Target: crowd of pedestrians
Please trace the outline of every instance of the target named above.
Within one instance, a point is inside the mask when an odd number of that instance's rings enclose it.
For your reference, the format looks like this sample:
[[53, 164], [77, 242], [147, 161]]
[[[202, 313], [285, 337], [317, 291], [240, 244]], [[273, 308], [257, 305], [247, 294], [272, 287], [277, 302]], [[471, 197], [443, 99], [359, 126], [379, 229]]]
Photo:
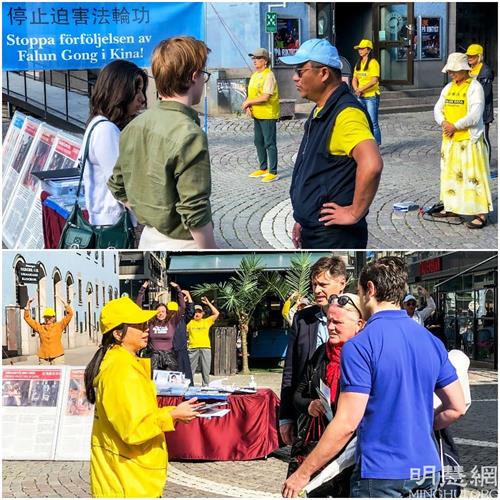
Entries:
[[[141, 69], [125, 61], [114, 61], [100, 72], [91, 101], [91, 111], [84, 140], [90, 147], [84, 179], [86, 200], [91, 224], [100, 227], [116, 224], [125, 210], [130, 210], [133, 223], [143, 226], [139, 249], [193, 249], [216, 248], [210, 203], [211, 177], [208, 141], [193, 107], [199, 103], [210, 74], [205, 69], [210, 50], [203, 42], [190, 37], [180, 36], [162, 41], [153, 52], [151, 68], [159, 98], [149, 109], [139, 114], [146, 103], [147, 76]], [[314, 103], [295, 161], [290, 189], [294, 222], [292, 240], [295, 247], [307, 249], [366, 248], [368, 236], [366, 217], [379, 185], [384, 164], [379, 150], [382, 140], [378, 118], [381, 95], [380, 82], [380, 65], [374, 56], [372, 40], [363, 39], [354, 47], [359, 57], [354, 66], [351, 87], [343, 81], [341, 59], [336, 48], [325, 39], [310, 39], [301, 44], [294, 55], [280, 57], [281, 63], [294, 67], [293, 81], [301, 97]], [[466, 224], [469, 229], [480, 229], [487, 224], [487, 215], [493, 210], [489, 174], [491, 151], [488, 128], [493, 120], [492, 93], [493, 73], [483, 60], [483, 47], [472, 43], [465, 54], [451, 53], [443, 70], [452, 80], [444, 88], [434, 110], [435, 118], [443, 130], [440, 197], [444, 208], [431, 213], [436, 218], [472, 216]], [[269, 52], [258, 47], [249, 54], [254, 66], [242, 110], [253, 119], [258, 166], [248, 176], [266, 183], [278, 180], [277, 122], [280, 116], [280, 95]]]

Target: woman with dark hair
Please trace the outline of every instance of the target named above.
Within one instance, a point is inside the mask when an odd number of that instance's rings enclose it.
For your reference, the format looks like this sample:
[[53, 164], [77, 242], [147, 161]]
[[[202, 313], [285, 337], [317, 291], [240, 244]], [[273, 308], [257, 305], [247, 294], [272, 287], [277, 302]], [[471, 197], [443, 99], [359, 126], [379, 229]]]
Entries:
[[[149, 334], [147, 349], [150, 353], [152, 368], [161, 370], [182, 371], [188, 379], [193, 380], [187, 350], [187, 338], [184, 324], [184, 334], [182, 330], [182, 323], [185, 315], [188, 322], [194, 315], [194, 305], [189, 292], [181, 290], [177, 283], [171, 282], [170, 284], [176, 294], [177, 302], [171, 301], [166, 304], [156, 302], [152, 304], [152, 309], [157, 311], [157, 315], [148, 322]], [[135, 302], [141, 307], [143, 302], [146, 291], [149, 285], [149, 281], [145, 281], [141, 287]], [[185, 301], [188, 296], [188, 302]]]
[[380, 65], [373, 55], [373, 44], [371, 40], [363, 39], [353, 48], [358, 51], [359, 57], [354, 69], [352, 81], [353, 90], [358, 99], [365, 107], [370, 117], [373, 127], [373, 131], [377, 144], [381, 145], [381, 133], [378, 121], [378, 116], [380, 101], [380, 90], [379, 86], [380, 74]]
[[119, 139], [121, 130], [136, 116], [146, 103], [145, 93], [148, 81], [147, 74], [132, 62], [121, 60], [116, 60], [104, 67], [100, 72], [93, 91], [90, 103], [90, 113], [81, 150], [83, 154], [86, 145], [89, 141], [89, 150], [84, 172], [85, 200], [90, 223], [94, 225], [113, 225], [118, 221], [124, 210], [123, 205], [114, 198], [107, 186], [107, 181], [111, 175], [119, 153]]
[[151, 380], [150, 360], [137, 358], [137, 352], [146, 346], [148, 337], [147, 323], [157, 311], [145, 311], [138, 307], [131, 299], [124, 297], [109, 302], [103, 307], [100, 318], [100, 327], [103, 334], [102, 344], [86, 368], [84, 378], [88, 402], [95, 404], [95, 414], [92, 432], [90, 473], [91, 493], [93, 497], [161, 497], [166, 480], [168, 459], [164, 432], [174, 431], [176, 422], [189, 422], [198, 416], [199, 403], [194, 398], [175, 407], [158, 408], [155, 387]]

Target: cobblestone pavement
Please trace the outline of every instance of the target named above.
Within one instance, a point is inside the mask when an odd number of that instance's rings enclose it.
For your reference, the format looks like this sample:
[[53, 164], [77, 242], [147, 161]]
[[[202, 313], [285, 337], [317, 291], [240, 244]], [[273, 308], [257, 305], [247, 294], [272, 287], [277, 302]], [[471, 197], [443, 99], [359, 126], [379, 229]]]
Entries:
[[[162, 496], [171, 498], [188, 497], [266, 497], [279, 496], [280, 487], [286, 475], [288, 448], [281, 448], [266, 459], [243, 462], [204, 462], [196, 461], [170, 462], [167, 485]], [[481, 467], [497, 467], [498, 380], [496, 371], [481, 369], [472, 369], [469, 373], [472, 390], [472, 405], [467, 414], [452, 429], [460, 452], [468, 486], [463, 496], [496, 496], [496, 489], [490, 477], [483, 473], [482, 480], [473, 471], [481, 472]], [[89, 462], [19, 461], [3, 461], [3, 498], [48, 497], [86, 497], [90, 496], [89, 483]], [[253, 370], [258, 386], [269, 387], [279, 394], [281, 370], [277, 368], [272, 370]], [[91, 354], [91, 348], [74, 349], [69, 356], [75, 364], [86, 364]], [[245, 384], [249, 376], [236, 375], [228, 378], [230, 383]], [[201, 382], [198, 373], [195, 378], [197, 383]]]
[[[497, 126], [495, 121], [490, 133], [493, 143], [492, 171], [495, 177], [492, 184], [495, 211], [490, 216], [488, 226], [481, 231], [471, 230], [462, 225], [451, 225], [447, 223], [422, 220], [415, 211], [404, 214], [392, 212], [393, 203], [411, 201], [421, 206], [430, 206], [439, 199], [440, 130], [434, 121], [432, 111], [404, 114], [382, 115], [380, 119], [383, 141], [381, 151], [384, 161], [384, 170], [379, 189], [368, 216], [369, 232], [368, 248], [384, 249], [443, 248], [497, 248]], [[301, 140], [304, 120], [282, 121], [278, 125], [279, 180], [268, 184], [247, 177], [258, 165], [253, 139], [253, 122], [243, 118], [211, 118], [209, 122], [209, 145], [211, 154], [213, 187], [212, 204], [218, 245], [222, 248], [293, 248], [290, 237], [293, 222], [288, 192], [296, 153]]]

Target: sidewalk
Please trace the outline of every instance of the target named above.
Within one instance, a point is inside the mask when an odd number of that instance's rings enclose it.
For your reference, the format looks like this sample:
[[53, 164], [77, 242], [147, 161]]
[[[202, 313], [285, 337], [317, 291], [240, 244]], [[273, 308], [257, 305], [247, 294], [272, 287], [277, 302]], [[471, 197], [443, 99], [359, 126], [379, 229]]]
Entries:
[[[281, 384], [282, 370], [279, 368], [264, 369], [259, 368], [252, 371], [258, 386], [271, 388], [279, 397]], [[90, 345], [74, 349], [69, 349], [65, 351], [65, 363], [74, 366], [86, 366], [90, 361], [97, 350], [97, 346]], [[470, 385], [498, 384], [498, 374], [496, 371], [483, 368], [471, 368], [469, 371], [469, 377]], [[211, 376], [211, 380], [227, 378], [229, 383], [244, 386], [248, 384], [249, 375], [237, 374], [228, 376]], [[29, 356], [25, 359], [14, 363], [14, 366], [21, 365], [38, 365], [38, 360], [37, 356]], [[195, 374], [195, 385], [201, 385], [201, 373]], [[9, 364], [8, 360], [4, 359], [3, 364]]]
[[[384, 169], [378, 191], [367, 217], [369, 236], [367, 248], [386, 249], [439, 248], [497, 248], [498, 239], [497, 216], [497, 182], [494, 178], [491, 183], [494, 211], [489, 217], [489, 225], [480, 231], [468, 229], [465, 225], [451, 225], [447, 223], [423, 220], [416, 211], [405, 213], [393, 212], [393, 204], [400, 202], [412, 202], [420, 206], [430, 206], [439, 200], [441, 134], [431, 111], [379, 116], [382, 135], [381, 153], [384, 163]], [[220, 248], [244, 249], [249, 248], [293, 248], [290, 236], [293, 222], [289, 191], [294, 162], [303, 133], [304, 119], [278, 122], [278, 180], [268, 184], [247, 177], [257, 166], [256, 150], [253, 141], [253, 123], [245, 117], [210, 118], [208, 136], [212, 170], [212, 195], [211, 200], [216, 240]], [[493, 144], [491, 170], [496, 176], [497, 168], [497, 120], [492, 125], [490, 136]]]

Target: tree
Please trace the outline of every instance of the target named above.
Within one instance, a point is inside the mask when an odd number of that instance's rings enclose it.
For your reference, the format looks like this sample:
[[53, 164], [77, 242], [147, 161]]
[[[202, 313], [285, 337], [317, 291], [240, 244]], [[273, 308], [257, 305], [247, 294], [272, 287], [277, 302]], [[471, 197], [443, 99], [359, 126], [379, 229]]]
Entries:
[[274, 292], [284, 301], [294, 294], [299, 298], [306, 297], [310, 290], [310, 272], [312, 265], [310, 253], [301, 253], [303, 252], [294, 255], [290, 262], [290, 266], [283, 275], [275, 271], [267, 275], [266, 278], [268, 289]]
[[242, 368], [242, 372], [246, 374], [250, 373], [248, 362], [248, 347], [247, 343], [250, 320], [256, 308], [265, 296], [269, 289], [261, 259], [254, 254], [249, 257], [243, 258], [238, 269], [236, 270], [235, 275], [226, 282], [211, 284], [202, 284], [194, 287], [193, 293], [198, 296], [210, 294], [214, 294], [221, 307], [234, 314], [237, 318], [241, 335], [243, 364]]

